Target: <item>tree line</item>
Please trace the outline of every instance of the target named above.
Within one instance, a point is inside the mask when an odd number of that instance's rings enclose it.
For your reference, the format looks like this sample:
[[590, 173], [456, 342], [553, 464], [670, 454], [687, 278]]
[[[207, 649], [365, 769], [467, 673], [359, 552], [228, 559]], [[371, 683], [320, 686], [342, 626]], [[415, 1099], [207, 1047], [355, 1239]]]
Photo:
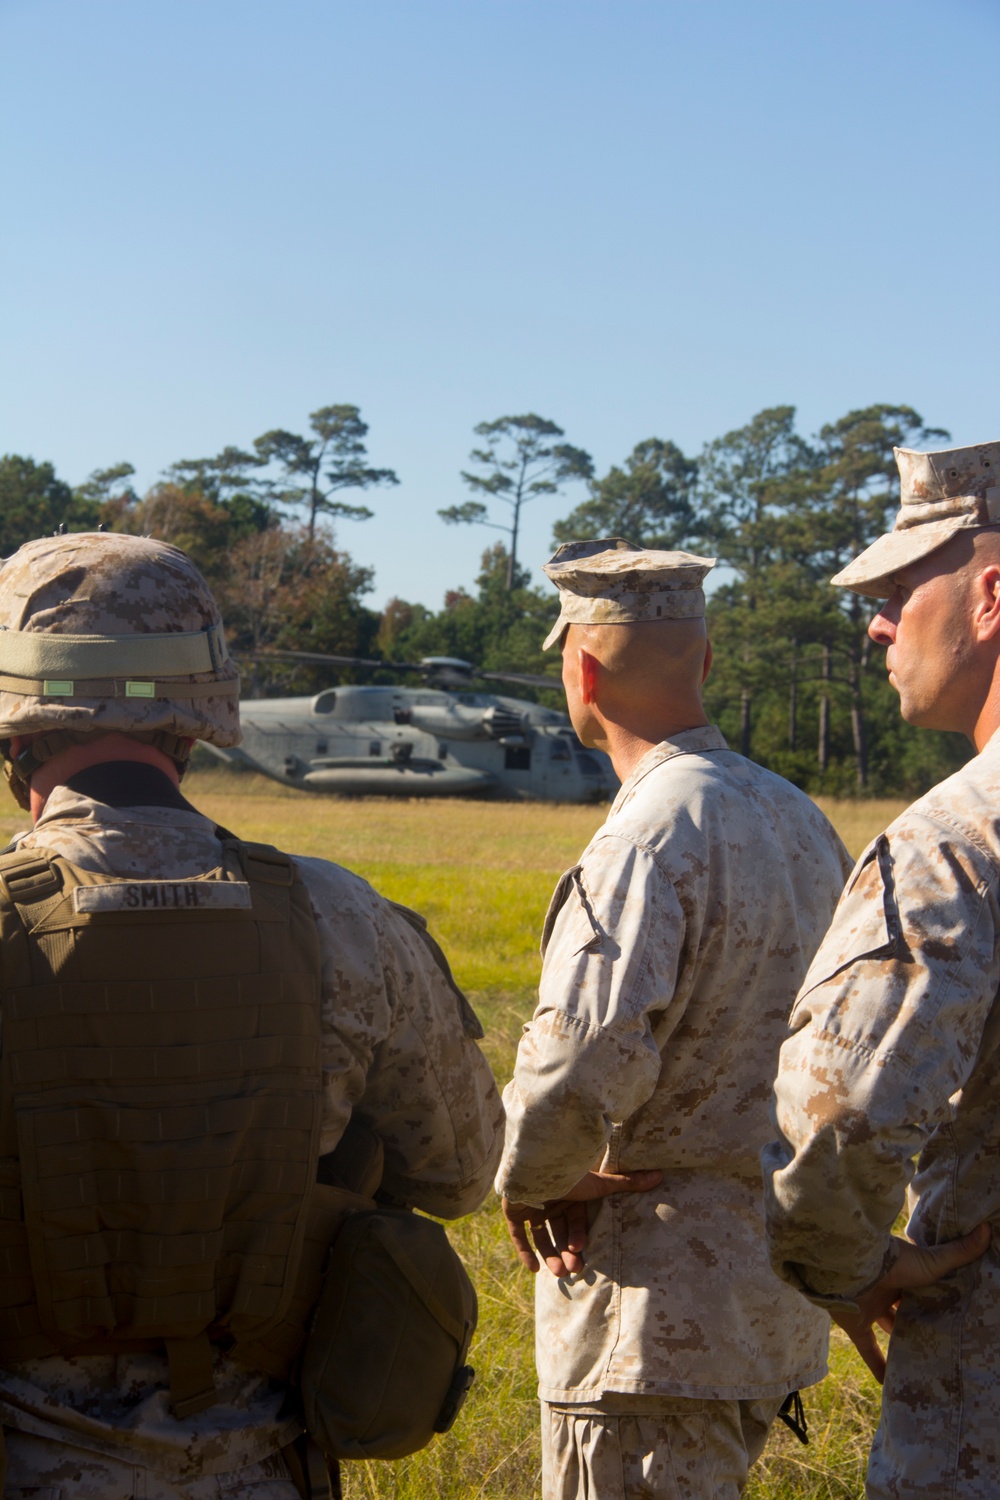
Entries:
[[[71, 488], [48, 463], [10, 454], [0, 460], [0, 551], [6, 556], [25, 540], [58, 529], [111, 528], [158, 536], [192, 554], [220, 598], [249, 696], [312, 691], [332, 680], [328, 669], [288, 666], [267, 658], [268, 650], [307, 650], [375, 660], [379, 669], [342, 668], [342, 680], [393, 680], [394, 666], [430, 655], [457, 655], [485, 669], [558, 673], [539, 645], [558, 610], [554, 590], [532, 584], [518, 553], [524, 507], [575, 490], [577, 503], [553, 524], [553, 542], [618, 535], [644, 546], [699, 551], [719, 559], [710, 580], [709, 623], [716, 650], [706, 705], [733, 747], [814, 793], [914, 795], [962, 763], [970, 751], [958, 736], [917, 733], [899, 719], [897, 696], [887, 683], [883, 654], [868, 639], [869, 602], [829, 586], [829, 577], [892, 523], [899, 497], [893, 446], [935, 447], [949, 439], [910, 407], [881, 404], [850, 412], [809, 438], [798, 431], [793, 406], [770, 407], [692, 456], [657, 436], [638, 442], [628, 456], [599, 477], [588, 451], [567, 443], [557, 423], [533, 413], [481, 422], [462, 479], [474, 498], [438, 512], [443, 523], [485, 526], [502, 534], [483, 554], [478, 579], [448, 591], [440, 609], [396, 597], [379, 613], [365, 605], [375, 577], [336, 544], [336, 521], [368, 519], [373, 511], [344, 497], [399, 483], [395, 470], [369, 463], [366, 424], [356, 406], [324, 406], [311, 414], [306, 435], [272, 428], [244, 448], [229, 446], [212, 458], [178, 460], [145, 495], [134, 491], [132, 465], [119, 462]], [[535, 695], [559, 705], [558, 688]]]

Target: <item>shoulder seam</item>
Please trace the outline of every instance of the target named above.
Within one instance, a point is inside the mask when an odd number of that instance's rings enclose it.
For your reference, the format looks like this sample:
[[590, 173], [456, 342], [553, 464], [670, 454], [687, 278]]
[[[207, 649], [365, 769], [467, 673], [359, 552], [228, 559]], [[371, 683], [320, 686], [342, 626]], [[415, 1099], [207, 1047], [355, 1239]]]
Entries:
[[939, 812], [923, 812], [916, 815], [926, 818], [930, 822], [947, 829], [954, 834], [958, 834], [981, 853], [996, 873], [1000, 870], [1000, 857], [991, 851], [975, 830], [948, 816], [943, 810]]

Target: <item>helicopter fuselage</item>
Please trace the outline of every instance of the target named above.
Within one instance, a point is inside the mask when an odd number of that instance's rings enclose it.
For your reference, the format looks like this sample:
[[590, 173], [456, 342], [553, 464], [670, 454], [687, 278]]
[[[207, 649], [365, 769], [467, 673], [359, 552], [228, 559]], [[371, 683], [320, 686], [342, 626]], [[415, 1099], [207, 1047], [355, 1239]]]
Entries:
[[214, 751], [224, 760], [243, 763], [283, 783], [312, 791], [353, 795], [464, 795], [573, 802], [598, 802], [613, 797], [618, 785], [608, 756], [582, 747], [565, 714], [530, 702], [487, 693], [446, 691], [430, 688], [346, 685], [325, 690], [312, 697], [246, 700], [241, 705], [243, 743], [239, 748]]

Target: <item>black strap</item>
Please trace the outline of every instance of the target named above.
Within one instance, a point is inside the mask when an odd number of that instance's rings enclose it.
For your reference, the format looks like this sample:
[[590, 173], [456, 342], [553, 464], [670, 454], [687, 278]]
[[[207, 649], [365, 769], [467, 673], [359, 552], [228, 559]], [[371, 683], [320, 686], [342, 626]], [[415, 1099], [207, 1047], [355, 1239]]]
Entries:
[[217, 1399], [213, 1375], [213, 1349], [207, 1335], [203, 1333], [191, 1338], [165, 1340], [169, 1371], [170, 1409], [173, 1416], [180, 1420], [199, 1413], [214, 1405]]
[[795, 1390], [788, 1394], [779, 1409], [777, 1416], [792, 1432], [803, 1446], [809, 1444], [807, 1420], [799, 1391]]
[[288, 1469], [291, 1480], [303, 1500], [342, 1500], [339, 1465], [335, 1458], [322, 1452], [309, 1434], [304, 1433], [280, 1450]]

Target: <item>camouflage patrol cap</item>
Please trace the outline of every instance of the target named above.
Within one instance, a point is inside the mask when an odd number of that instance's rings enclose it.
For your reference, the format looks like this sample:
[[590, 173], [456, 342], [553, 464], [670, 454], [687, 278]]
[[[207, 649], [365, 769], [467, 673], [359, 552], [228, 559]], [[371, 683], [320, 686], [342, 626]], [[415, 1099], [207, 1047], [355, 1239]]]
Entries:
[[882, 535], [832, 579], [833, 584], [876, 599], [885, 599], [892, 591], [891, 576], [941, 547], [956, 533], [1000, 524], [1000, 441], [973, 446], [930, 452], [894, 448], [901, 484], [901, 504], [892, 531]]
[[165, 733], [185, 739], [200, 739], [224, 747], [239, 744], [238, 672], [228, 654], [219, 609], [201, 573], [182, 551], [158, 540], [125, 534], [93, 532], [43, 538], [24, 545], [0, 566], [0, 739], [58, 728], [79, 733]]
[[716, 560], [680, 551], [665, 551], [639, 548], [621, 537], [565, 543], [542, 569], [560, 591], [561, 613], [544, 643], [543, 650], [560, 641], [569, 624], [628, 623], [661, 619], [687, 619], [705, 616], [704, 578]]

